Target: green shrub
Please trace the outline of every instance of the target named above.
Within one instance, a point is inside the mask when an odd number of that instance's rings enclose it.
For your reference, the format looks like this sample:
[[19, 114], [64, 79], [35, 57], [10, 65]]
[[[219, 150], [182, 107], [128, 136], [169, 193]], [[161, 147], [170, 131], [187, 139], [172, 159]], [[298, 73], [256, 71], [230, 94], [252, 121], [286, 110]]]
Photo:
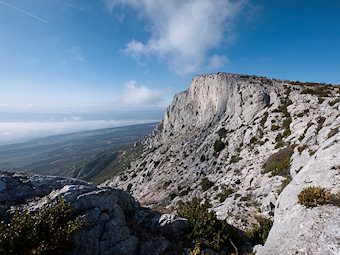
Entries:
[[243, 158], [237, 155], [233, 155], [231, 158], [230, 163], [236, 163], [243, 159]]
[[217, 133], [220, 137], [221, 138], [222, 138], [226, 137], [227, 133], [228, 133], [226, 129], [224, 128], [220, 128], [222, 129], [219, 129]]
[[163, 183], [163, 188], [167, 188], [172, 182], [172, 180], [169, 180]]
[[130, 192], [133, 185], [131, 184], [133, 183], [129, 183], [127, 187], [127, 192], [131, 193]]
[[299, 203], [307, 207], [313, 207], [331, 202], [331, 195], [329, 191], [324, 188], [320, 187], [309, 186], [311, 187], [304, 188], [298, 195], [298, 197]]
[[289, 147], [287, 147], [271, 155], [263, 165], [262, 167], [263, 169], [262, 173], [266, 173], [271, 172], [272, 175], [280, 175], [285, 177], [290, 176], [290, 159], [293, 152], [293, 150]]
[[178, 195], [175, 193], [171, 193], [170, 195], [170, 199], [171, 201], [177, 197]]
[[302, 145], [304, 146], [299, 146], [298, 149], [297, 149], [300, 154], [302, 153], [302, 151], [306, 149], [307, 147], [308, 149], [308, 145]]
[[198, 198], [194, 198], [191, 202], [184, 204], [180, 204], [177, 212], [178, 216], [188, 219], [190, 227], [188, 237], [196, 243], [206, 247], [212, 248], [216, 250], [220, 250], [223, 244], [228, 239], [228, 234], [226, 231], [226, 223], [217, 219], [214, 211], [210, 211], [208, 210], [211, 206], [209, 202], [206, 201], [201, 204], [202, 200]]
[[191, 190], [191, 188], [189, 187], [185, 189], [180, 192], [179, 196], [182, 197], [188, 195]]
[[206, 159], [205, 155], [203, 155], [200, 157], [200, 161], [203, 162], [206, 160]]
[[279, 129], [280, 128], [276, 125], [272, 125], [271, 127], [271, 131], [275, 131]]
[[335, 129], [331, 129], [330, 132], [329, 132], [327, 137], [329, 138], [333, 136], [339, 132], [339, 128], [333, 128]]
[[59, 198], [57, 205], [45, 205], [40, 211], [33, 215], [31, 215], [25, 212], [17, 213], [11, 218], [9, 223], [0, 222], [0, 254], [13, 255], [11, 254], [30, 255], [32, 254], [39, 255], [47, 254], [60, 255], [66, 254], [74, 248], [74, 241], [73, 237], [76, 230], [80, 228], [81, 222], [79, 218], [73, 219], [70, 204], [61, 198]]
[[306, 94], [315, 95], [319, 97], [327, 97], [328, 95], [328, 91], [326, 90], [321, 86], [314, 86], [312, 89], [310, 88], [305, 89], [301, 91], [301, 94]]
[[204, 192], [209, 189], [213, 186], [214, 186], [214, 183], [209, 180], [205, 177], [201, 180], [200, 186], [201, 185], [203, 192]]
[[263, 117], [260, 122], [261, 126], [263, 127], [265, 124], [269, 115], [269, 113], [267, 112], [265, 112]]
[[334, 100], [329, 102], [329, 104], [328, 102], [329, 106], [333, 106], [337, 103], [340, 102], [340, 98], [338, 98]]
[[331, 203], [335, 206], [340, 206], [340, 190], [336, 193], [338, 194], [333, 194], [331, 198]]
[[220, 140], [216, 140], [213, 146], [214, 147], [214, 151], [217, 152], [219, 152], [225, 148], [225, 144]]
[[228, 189], [224, 189], [222, 192], [217, 195], [218, 200], [219, 198], [220, 203], [224, 202], [229, 195], [230, 195], [234, 192], [233, 189], [229, 188]]
[[271, 220], [260, 216], [261, 217], [255, 217], [258, 223], [259, 224], [252, 224], [253, 229], [245, 233], [254, 245], [261, 244], [263, 245], [265, 242], [268, 236], [268, 235], [273, 223]]
[[250, 140], [250, 144], [253, 144], [257, 142], [257, 139], [254, 135]]
[[276, 148], [278, 148], [283, 147], [282, 134], [280, 133], [279, 132], [275, 139], [276, 143], [275, 149]]
[[291, 133], [290, 129], [290, 125], [292, 121], [292, 119], [293, 118], [290, 117], [286, 118], [283, 122], [283, 128], [285, 129], [283, 133], [284, 138], [285, 137], [288, 137]]

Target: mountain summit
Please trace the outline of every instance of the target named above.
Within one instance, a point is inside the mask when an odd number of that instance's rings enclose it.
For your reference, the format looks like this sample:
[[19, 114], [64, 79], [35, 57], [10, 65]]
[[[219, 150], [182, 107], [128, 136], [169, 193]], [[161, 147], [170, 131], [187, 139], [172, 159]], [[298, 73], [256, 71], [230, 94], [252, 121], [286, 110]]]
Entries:
[[311, 209], [298, 203], [298, 196], [304, 188], [319, 186], [328, 190], [332, 194], [337, 194], [340, 189], [340, 177], [339, 173], [340, 161], [340, 86], [273, 79], [262, 77], [225, 73], [198, 75], [194, 77], [188, 90], [175, 95], [171, 105], [167, 108], [164, 119], [143, 143], [145, 150], [141, 158], [131, 164], [129, 170], [102, 184], [129, 190], [133, 196], [143, 204], [164, 211], [173, 211], [181, 201], [189, 201], [196, 196], [208, 199], [219, 218], [226, 219], [228, 223], [245, 230], [249, 230], [259, 216], [274, 219], [274, 224], [264, 247], [255, 247], [259, 254], [328, 254], [334, 254], [340, 251], [336, 229], [340, 224], [340, 210], [338, 206], [330, 205], [322, 205]]

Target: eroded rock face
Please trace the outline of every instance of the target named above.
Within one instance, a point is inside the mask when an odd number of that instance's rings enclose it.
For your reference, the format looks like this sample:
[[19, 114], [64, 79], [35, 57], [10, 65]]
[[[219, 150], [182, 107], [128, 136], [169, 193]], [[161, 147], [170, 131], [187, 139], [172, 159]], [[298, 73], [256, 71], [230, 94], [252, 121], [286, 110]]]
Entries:
[[24, 210], [32, 213], [39, 209], [47, 203], [47, 195], [52, 201], [61, 195], [67, 201], [71, 203], [72, 210], [75, 217], [79, 216], [84, 219], [85, 225], [75, 234], [76, 249], [71, 253], [80, 255], [107, 254], [177, 254], [181, 248], [181, 240], [185, 235], [189, 224], [186, 219], [177, 218], [173, 215], [162, 215], [149, 209], [141, 207], [128, 192], [108, 187], [100, 188], [80, 180], [53, 177], [35, 176], [29, 176], [22, 174], [15, 174], [2, 171], [0, 175], [1, 184], [0, 197], [0, 219], [4, 220], [17, 210]]
[[309, 186], [319, 186], [329, 189], [333, 194], [339, 191], [340, 179], [340, 172], [338, 168], [340, 165], [340, 133], [323, 142], [319, 149], [293, 179], [287, 187], [283, 191], [277, 200], [273, 227], [271, 231], [264, 247], [259, 249], [258, 254], [321, 254], [340, 254], [340, 230], [336, 228], [340, 226], [340, 208], [336, 206], [326, 205], [320, 206], [313, 208], [307, 208], [298, 204], [298, 194], [305, 188]]
[[[275, 251], [274, 244], [280, 242], [273, 233], [278, 230], [276, 236], [285, 236], [287, 245], [295, 243], [287, 241], [294, 237], [304, 244], [314, 241], [321, 251], [325, 251], [323, 247], [334, 239], [335, 231], [327, 232], [330, 223], [337, 214], [337, 210], [333, 205], [326, 208], [333, 211], [320, 222], [315, 217], [327, 209], [317, 208], [317, 213], [310, 212], [297, 204], [297, 194], [305, 187], [314, 185], [329, 188], [334, 194], [340, 190], [339, 171], [339, 156], [340, 100], [339, 87], [321, 84], [309, 84], [252, 76], [224, 73], [194, 76], [189, 89], [176, 95], [165, 113], [164, 119], [149, 137], [142, 141], [146, 148], [142, 157], [131, 165], [130, 169], [102, 185], [126, 189], [129, 185], [131, 193], [142, 203], [152, 206], [163, 206], [168, 210], [175, 208], [180, 201], [188, 201], [195, 197], [205, 197], [211, 202], [218, 217], [243, 230], [248, 230], [256, 222], [255, 216], [260, 215], [275, 220], [273, 230], [268, 240], [268, 248], [262, 249], [263, 254], [282, 254], [283, 249]], [[289, 160], [290, 169], [277, 175], [264, 172], [263, 166], [270, 156], [289, 148], [292, 153]], [[309, 214], [311, 218], [310, 224], [319, 225], [319, 230], [309, 237], [301, 232], [291, 229]], [[224, 149], [216, 149], [214, 145], [218, 140], [224, 143]], [[207, 179], [213, 184], [203, 189], [202, 181]], [[300, 233], [300, 237], [293, 234], [288, 237], [288, 233]], [[291, 185], [284, 186], [292, 179]], [[286, 228], [280, 227], [286, 224]]]

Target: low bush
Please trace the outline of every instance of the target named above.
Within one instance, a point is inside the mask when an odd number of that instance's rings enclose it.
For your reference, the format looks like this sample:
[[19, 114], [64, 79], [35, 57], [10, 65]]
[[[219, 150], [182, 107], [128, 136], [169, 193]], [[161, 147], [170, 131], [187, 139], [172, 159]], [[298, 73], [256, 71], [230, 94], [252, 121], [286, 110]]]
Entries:
[[300, 154], [302, 153], [302, 151], [306, 149], [307, 147], [308, 149], [308, 145], [302, 145], [304, 146], [299, 146], [297, 149]]
[[276, 148], [278, 148], [283, 147], [282, 134], [280, 133], [279, 132], [275, 139], [276, 143], [275, 149]]
[[278, 175], [283, 176], [285, 177], [290, 176], [290, 159], [293, 152], [292, 148], [291, 147], [287, 147], [271, 155], [263, 165], [262, 167], [263, 169], [262, 173], [266, 173], [271, 172], [272, 175]]
[[220, 250], [222, 246], [226, 241], [229, 235], [226, 231], [226, 222], [218, 220], [214, 211], [210, 211], [208, 210], [211, 206], [209, 202], [206, 201], [202, 204], [202, 200], [198, 198], [194, 198], [190, 203], [180, 204], [177, 212], [178, 216], [188, 219], [190, 227], [188, 237], [196, 243], [204, 247], [211, 248], [215, 250]]
[[299, 203], [307, 207], [313, 207], [331, 202], [331, 196], [330, 192], [326, 189], [318, 186], [319, 187], [309, 186], [311, 187], [304, 188], [298, 195], [298, 197]]
[[275, 125], [272, 125], [271, 127], [271, 131], [275, 131], [279, 129], [279, 126]]
[[226, 129], [224, 128], [220, 128], [222, 129], [219, 129], [217, 133], [220, 137], [221, 138], [222, 138], [226, 137], [227, 133], [228, 133]]
[[261, 244], [263, 245], [265, 242], [268, 236], [270, 230], [273, 224], [273, 223], [270, 219], [262, 217], [255, 217], [258, 223], [259, 224], [253, 224], [252, 226], [253, 228], [249, 231], [245, 233], [254, 245]]
[[206, 160], [206, 159], [205, 155], [203, 155], [200, 157], [200, 161], [203, 162]]
[[291, 117], [287, 117], [283, 122], [283, 126], [284, 130], [283, 135], [284, 137], [288, 137], [291, 133], [290, 129], [290, 125], [292, 121], [292, 118]]
[[229, 188], [228, 189], [224, 189], [222, 192], [217, 195], [218, 200], [219, 198], [220, 203], [224, 202], [226, 198], [234, 192], [233, 189]]
[[329, 106], [334, 106], [335, 104], [340, 102], [340, 98], [338, 98], [334, 100], [329, 102], [329, 104], [328, 102]]
[[333, 130], [332, 128], [328, 134], [327, 138], [329, 138], [333, 136], [339, 132], [339, 128], [333, 128]]
[[132, 183], [129, 183], [127, 187], [126, 191], [130, 193], [132, 186], [133, 186]]
[[265, 112], [263, 117], [260, 122], [260, 125], [263, 127], [265, 124], [269, 115], [269, 113], [267, 112]]
[[214, 147], [214, 151], [216, 152], [220, 152], [221, 151], [225, 148], [225, 144], [220, 140], [216, 140], [213, 146]]
[[233, 155], [231, 158], [230, 163], [236, 163], [243, 159], [243, 158], [237, 155]]
[[256, 143], [257, 142], [257, 138], [254, 136], [252, 137], [251, 138], [249, 143], [252, 144]]
[[209, 189], [213, 186], [214, 186], [214, 183], [209, 180], [205, 177], [201, 180], [200, 186], [201, 185], [203, 192], [204, 192]]
[[73, 219], [72, 216], [71, 205], [61, 198], [59, 198], [57, 205], [46, 205], [39, 211], [35, 214], [31, 215], [26, 212], [17, 213], [11, 218], [9, 223], [0, 222], [0, 254], [12, 255], [16, 254], [25, 255], [48, 255], [46, 254], [61, 255], [66, 254], [74, 248], [74, 240], [73, 238], [75, 231], [81, 227], [82, 223], [79, 218]]

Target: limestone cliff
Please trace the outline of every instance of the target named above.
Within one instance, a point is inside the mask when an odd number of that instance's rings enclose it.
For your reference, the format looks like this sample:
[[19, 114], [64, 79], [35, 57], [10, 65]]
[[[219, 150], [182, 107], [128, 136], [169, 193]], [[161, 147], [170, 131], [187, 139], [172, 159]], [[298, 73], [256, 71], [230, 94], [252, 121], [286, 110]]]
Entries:
[[[145, 151], [141, 158], [132, 164], [129, 170], [103, 184], [125, 189], [129, 186], [130, 193], [143, 204], [167, 211], [173, 211], [179, 202], [190, 200], [195, 196], [204, 197], [210, 200], [218, 216], [233, 225], [245, 230], [250, 228], [257, 214], [274, 219], [274, 225], [265, 246], [256, 248], [260, 254], [339, 254], [339, 234], [334, 227], [339, 225], [339, 207], [329, 205], [310, 209], [297, 204], [297, 196], [304, 187], [313, 185], [326, 187], [336, 194], [340, 189], [339, 169], [340, 163], [339, 132], [340, 118], [340, 87], [331, 85], [295, 82], [252, 76], [224, 73], [194, 76], [189, 89], [174, 96], [173, 101], [166, 111], [164, 119], [149, 137], [144, 140]], [[282, 167], [269, 169], [265, 167], [279, 160], [289, 163]]]

